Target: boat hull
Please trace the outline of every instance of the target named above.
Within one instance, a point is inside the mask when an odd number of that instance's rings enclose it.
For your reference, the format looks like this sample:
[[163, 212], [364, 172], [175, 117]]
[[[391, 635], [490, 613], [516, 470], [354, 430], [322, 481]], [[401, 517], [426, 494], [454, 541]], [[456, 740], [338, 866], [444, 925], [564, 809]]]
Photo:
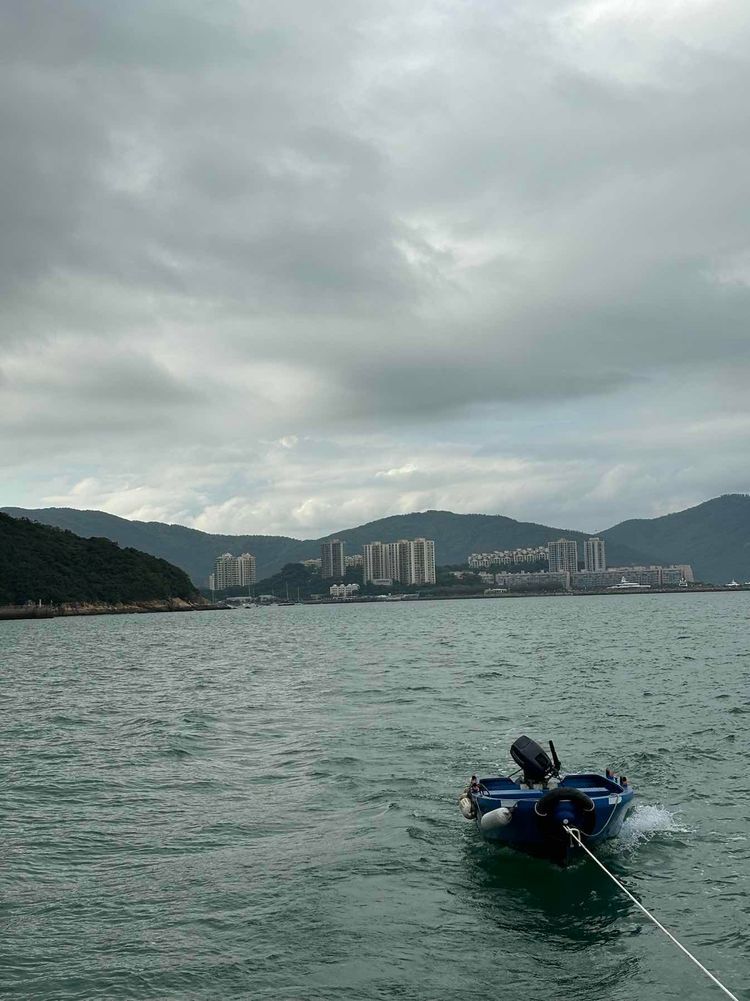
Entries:
[[475, 810], [475, 822], [483, 838], [489, 842], [503, 845], [535, 856], [547, 858], [564, 865], [582, 851], [567, 832], [571, 827], [580, 831], [587, 847], [592, 848], [619, 835], [623, 824], [633, 805], [634, 791], [598, 774], [567, 775], [552, 794], [549, 789], [527, 789], [507, 779], [482, 779], [483, 792], [470, 794]]

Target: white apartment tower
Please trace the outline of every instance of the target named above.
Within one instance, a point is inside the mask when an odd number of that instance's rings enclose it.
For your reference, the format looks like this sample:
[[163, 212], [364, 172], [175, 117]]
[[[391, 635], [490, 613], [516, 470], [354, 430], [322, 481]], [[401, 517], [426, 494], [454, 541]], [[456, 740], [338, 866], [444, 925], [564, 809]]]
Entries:
[[321, 544], [321, 579], [333, 578], [342, 579], [345, 575], [344, 543], [337, 539]]
[[365, 584], [373, 580], [392, 579], [389, 545], [377, 541], [363, 545], [363, 580]]
[[558, 573], [565, 572], [577, 572], [578, 568], [578, 554], [576, 541], [563, 538], [548, 544], [548, 560], [549, 572], [554, 572]]
[[213, 590], [224, 590], [230, 587], [240, 587], [254, 584], [256, 580], [256, 557], [249, 553], [245, 553], [236, 558], [230, 553], [226, 553], [215, 558], [214, 571], [209, 577], [209, 587]]
[[380, 579], [391, 579], [407, 585], [435, 583], [436, 579], [434, 541], [421, 538], [413, 540], [401, 540], [390, 543], [374, 542], [363, 546], [363, 583]]
[[606, 570], [606, 565], [605, 544], [602, 539], [595, 537], [587, 539], [584, 543], [584, 563], [586, 571], [600, 572]]
[[435, 552], [434, 541], [419, 537], [412, 542], [413, 551], [414, 579], [414, 584], [431, 583], [436, 583]]

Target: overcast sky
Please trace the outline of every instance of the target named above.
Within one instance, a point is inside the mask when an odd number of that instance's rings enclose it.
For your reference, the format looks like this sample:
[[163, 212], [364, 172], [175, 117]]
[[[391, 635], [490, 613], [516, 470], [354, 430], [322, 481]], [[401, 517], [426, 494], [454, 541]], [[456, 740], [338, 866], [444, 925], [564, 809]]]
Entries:
[[724, 493], [750, 490], [750, 9], [746, 3], [697, 0], [272, 0], [1, 0], [0, 164], [0, 505], [93, 507], [131, 518], [177, 522], [210, 531], [315, 536], [390, 514], [433, 508], [493, 513], [594, 532], [630, 516], [651, 517]]

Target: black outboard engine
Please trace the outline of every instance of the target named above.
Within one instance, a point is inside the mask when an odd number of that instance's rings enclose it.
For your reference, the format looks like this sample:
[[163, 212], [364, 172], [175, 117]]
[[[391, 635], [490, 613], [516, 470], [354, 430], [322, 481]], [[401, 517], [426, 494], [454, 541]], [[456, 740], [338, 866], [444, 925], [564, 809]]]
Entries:
[[523, 771], [524, 781], [530, 785], [537, 782], [543, 782], [559, 772], [560, 764], [552, 744], [550, 745], [554, 760], [554, 763], [543, 749], [534, 741], [525, 735], [518, 738], [511, 747], [510, 752], [513, 759]]

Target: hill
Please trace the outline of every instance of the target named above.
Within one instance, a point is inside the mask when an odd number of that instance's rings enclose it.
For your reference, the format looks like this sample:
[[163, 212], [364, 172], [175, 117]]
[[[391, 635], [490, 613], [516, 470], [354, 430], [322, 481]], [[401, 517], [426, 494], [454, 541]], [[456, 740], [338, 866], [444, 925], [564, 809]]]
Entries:
[[648, 554], [655, 563], [692, 563], [697, 578], [707, 582], [724, 583], [732, 579], [743, 581], [750, 579], [750, 496], [745, 494], [731, 494], [721, 496], [685, 510], [652, 519], [636, 519], [623, 522], [599, 534], [606, 540], [608, 554], [611, 547], [624, 545]]
[[[499, 515], [459, 514], [443, 511], [430, 511], [388, 517], [341, 531], [321, 539], [302, 540], [281, 536], [210, 534], [182, 526], [151, 522], [131, 521], [102, 512], [57, 508], [34, 510], [4, 508], [8, 514], [63, 528], [83, 537], [99, 536], [169, 561], [185, 570], [196, 584], [205, 585], [216, 555], [229, 551], [236, 555], [247, 550], [256, 556], [259, 580], [276, 574], [285, 564], [319, 556], [321, 542], [335, 537], [345, 541], [349, 552], [359, 552], [364, 543], [376, 540], [388, 541], [423, 536], [435, 540], [438, 561], [441, 565], [464, 563], [469, 552], [541, 545], [562, 535], [582, 541], [588, 534], [513, 519]], [[698, 579], [716, 582], [750, 579], [750, 495], [734, 494], [716, 498], [684, 511], [653, 519], [629, 520], [598, 533], [607, 543], [608, 564], [691, 563]]]
[[[247, 550], [256, 556], [258, 580], [273, 576], [285, 564], [319, 556], [321, 542], [336, 537], [346, 542], [348, 552], [359, 552], [364, 543], [376, 540], [388, 541], [423, 536], [435, 540], [438, 563], [443, 564], [464, 564], [470, 552], [540, 545], [564, 535], [579, 541], [589, 537], [584, 533], [519, 521], [502, 516], [431, 511], [389, 517], [335, 533], [322, 539], [298, 540], [287, 537], [251, 535], [241, 536], [210, 534], [182, 526], [151, 522], [131, 521], [98, 511], [83, 511], [61, 508], [34, 510], [4, 508], [6, 513], [66, 529], [83, 537], [103, 536], [123, 546], [131, 546], [167, 560], [185, 570], [196, 584], [204, 586], [217, 555], [228, 551], [237, 555]], [[607, 558], [613, 563], [640, 563], [649, 558], [624, 544], [613, 542]]]
[[210, 534], [182, 526], [155, 522], [132, 521], [99, 511], [82, 511], [66, 508], [53, 508], [30, 510], [9, 507], [0, 509], [14, 517], [23, 517], [68, 530], [82, 537], [98, 536], [109, 539], [124, 547], [132, 547], [169, 561], [187, 572], [196, 584], [205, 586], [217, 555], [229, 551], [236, 555], [248, 551], [257, 557], [258, 578], [270, 575], [286, 563], [306, 558], [310, 555], [319, 556], [319, 549], [312, 543], [306, 545], [298, 540], [286, 537], [254, 535], [240, 536]]
[[107, 538], [83, 538], [71, 532], [26, 520], [20, 520], [0, 513], [0, 605], [19, 604], [40, 599], [47, 604], [95, 602], [116, 603], [178, 598], [187, 600], [195, 597], [195, 589], [185, 572], [163, 560], [131, 548], [123, 549]]

